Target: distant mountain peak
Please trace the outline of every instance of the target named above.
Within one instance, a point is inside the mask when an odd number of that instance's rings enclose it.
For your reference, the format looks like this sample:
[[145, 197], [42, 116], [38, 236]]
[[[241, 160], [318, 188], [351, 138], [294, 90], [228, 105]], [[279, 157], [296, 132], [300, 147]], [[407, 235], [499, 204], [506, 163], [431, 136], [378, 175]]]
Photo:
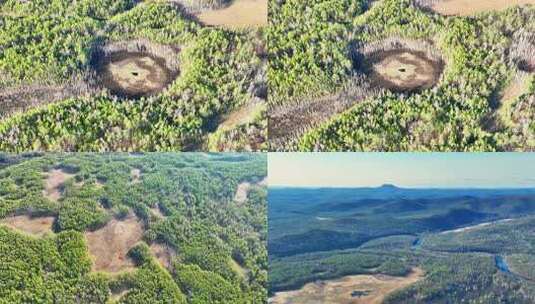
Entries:
[[397, 187], [397, 186], [393, 184], [387, 184], [389, 183], [385, 184], [384, 184], [379, 187], [379, 188], [386, 189], [399, 189], [399, 187]]

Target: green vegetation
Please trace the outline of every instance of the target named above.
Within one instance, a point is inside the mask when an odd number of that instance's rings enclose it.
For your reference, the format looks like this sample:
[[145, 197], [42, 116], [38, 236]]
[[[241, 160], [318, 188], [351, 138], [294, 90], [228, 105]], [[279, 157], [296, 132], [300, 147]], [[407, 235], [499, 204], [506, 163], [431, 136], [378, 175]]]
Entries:
[[104, 224], [109, 220], [106, 213], [99, 208], [98, 202], [89, 200], [77, 200], [75, 201], [64, 201], [58, 213], [57, 225], [60, 230], [74, 230], [83, 231], [90, 228], [96, 228]]
[[[1, 96], [0, 125], [0, 151], [24, 151], [33, 150], [72, 151], [191, 150], [207, 146], [208, 137], [214, 128], [213, 124], [222, 116], [253, 100], [255, 79], [262, 78], [262, 61], [255, 51], [263, 40], [261, 30], [233, 31], [215, 28], [206, 28], [188, 17], [180, 7], [164, 1], [101, 1], [33, 0], [29, 1], [7, 0], [0, 3], [0, 90], [8, 95]], [[160, 94], [135, 100], [118, 99], [96, 84], [92, 57], [100, 46], [119, 41], [134, 41], [138, 38], [178, 48], [177, 59], [180, 63], [180, 74], [168, 88]], [[248, 141], [242, 138], [235, 144], [240, 151], [246, 149]], [[265, 149], [265, 138], [253, 148]], [[241, 134], [245, 126], [238, 125], [235, 130]], [[5, 109], [19, 114], [4, 113]], [[62, 98], [53, 103], [59, 94]], [[256, 135], [254, 141], [259, 141]]]
[[187, 303], [185, 296], [174, 282], [172, 277], [160, 266], [153, 261], [150, 255], [149, 249], [146, 244], [141, 244], [131, 250], [131, 256], [140, 264], [140, 269], [132, 276], [126, 276], [119, 279], [123, 281], [129, 281], [129, 285], [133, 287], [125, 296], [120, 299], [119, 303], [165, 303], [169, 302], [174, 303]]
[[[517, 46], [515, 42], [518, 33], [535, 30], [535, 6], [511, 8], [502, 12], [490, 12], [471, 17], [445, 17], [419, 7], [411, 0], [395, 0], [369, 1], [315, 1], [293, 0], [284, 2], [270, 1], [272, 27], [268, 34], [270, 55], [269, 68], [270, 104], [273, 109], [289, 108], [293, 104], [303, 104], [302, 108], [320, 98], [343, 93], [339, 100], [326, 100], [334, 105], [347, 104], [351, 107], [341, 107], [342, 113], [316, 113], [321, 119], [301, 133], [282, 143], [274, 142], [271, 148], [280, 150], [365, 151], [464, 151], [531, 150], [535, 148], [534, 140], [535, 132], [533, 109], [533, 87], [510, 100], [501, 100], [501, 95], [515, 76], [524, 73], [518, 65], [519, 58], [508, 58], [519, 48], [533, 49], [533, 45]], [[446, 61], [445, 71], [436, 87], [415, 93], [395, 93], [385, 90], [358, 99], [359, 89], [352, 80], [362, 73], [355, 66], [355, 50], [391, 37], [425, 42], [430, 41]], [[304, 126], [294, 126], [296, 131]], [[533, 82], [532, 72], [529, 80]]]
[[535, 258], [533, 255], [525, 254], [512, 254], [514, 255], [507, 256], [507, 260], [512, 270], [522, 276], [532, 281], [535, 281]]
[[352, 27], [350, 21], [364, 11], [366, 1], [334, 0], [325, 1], [321, 0], [308, 1], [298, 0], [292, 0], [283, 2], [269, 1], [270, 17], [270, 26], [267, 36], [270, 55], [268, 76], [270, 89], [270, 103], [282, 102], [285, 98], [302, 95], [312, 92], [318, 94], [327, 88], [341, 82], [347, 75], [351, 67], [351, 62], [347, 55], [348, 39]]
[[[266, 157], [262, 154], [208, 154], [204, 153], [156, 154], [35, 154], [23, 155], [0, 154], [1, 163], [6, 165], [0, 168], [0, 221], [13, 215], [54, 216], [53, 232], [39, 237], [0, 224], [0, 302], [5, 303], [212, 303], [262, 303], [266, 302], [267, 272], [267, 223], [266, 188], [256, 184], [266, 176]], [[99, 229], [111, 221], [119, 221], [131, 212], [140, 220], [144, 230], [141, 241], [130, 249], [128, 255], [136, 265], [133, 269], [117, 273], [96, 272], [91, 268], [93, 261], [84, 233]], [[61, 195], [58, 200], [50, 199], [42, 193], [49, 177], [45, 174], [53, 169], [72, 174], [57, 187]], [[248, 193], [246, 202], [238, 204], [233, 200], [238, 184], [246, 181], [256, 185]], [[151, 248], [156, 244], [165, 245], [171, 258], [167, 266]], [[136, 169], [140, 171], [139, 179], [132, 176]], [[128, 231], [119, 232], [126, 236]]]
[[367, 188], [343, 189], [327, 188], [321, 189], [269, 188], [269, 223], [270, 231], [268, 244], [269, 260], [269, 293], [298, 289], [306, 283], [340, 278], [347, 275], [370, 274], [385, 274], [399, 277], [408, 275], [415, 266], [424, 271], [424, 277], [418, 282], [393, 292], [385, 298], [385, 303], [495, 303], [502, 301], [508, 303], [532, 303], [535, 299], [532, 271], [535, 254], [535, 239], [533, 233], [535, 192], [531, 189], [525, 190], [468, 190], [404, 189], [384, 187], [373, 189]]

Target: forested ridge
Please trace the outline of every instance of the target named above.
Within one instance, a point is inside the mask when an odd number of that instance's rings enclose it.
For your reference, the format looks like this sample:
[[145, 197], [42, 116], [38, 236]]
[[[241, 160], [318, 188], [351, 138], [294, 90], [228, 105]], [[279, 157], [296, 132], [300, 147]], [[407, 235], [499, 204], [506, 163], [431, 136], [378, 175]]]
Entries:
[[[8, 164], [0, 170], [0, 289], [0, 303], [244, 303], [262, 303], [266, 302], [267, 266], [267, 249], [266, 188], [258, 183], [266, 177], [266, 156], [259, 154], [60, 154], [0, 155], [1, 164]], [[95, 258], [88, 248], [87, 233], [101, 229], [112, 221], [120, 223], [127, 217], [138, 219], [143, 229], [141, 239], [129, 250], [127, 259], [133, 261], [133, 267], [118, 272], [96, 271], [92, 268]], [[11, 227], [3, 222], [18, 216], [27, 216], [37, 220], [49, 216], [55, 217], [50, 231], [41, 236], [32, 235]], [[47, 175], [59, 171], [70, 176], [58, 188], [61, 195], [57, 200], [49, 198], [46, 194]], [[251, 182], [245, 202], [236, 202], [234, 198], [238, 183]], [[163, 263], [153, 249], [154, 245], [162, 246], [170, 256], [169, 266]], [[128, 237], [130, 231], [119, 231], [119, 237]]]

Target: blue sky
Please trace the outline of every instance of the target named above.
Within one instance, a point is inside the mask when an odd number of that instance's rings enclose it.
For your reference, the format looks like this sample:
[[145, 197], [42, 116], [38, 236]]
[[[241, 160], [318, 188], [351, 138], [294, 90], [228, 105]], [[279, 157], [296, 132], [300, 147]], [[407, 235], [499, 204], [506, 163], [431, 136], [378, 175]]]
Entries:
[[403, 187], [471, 188], [524, 187], [535, 187], [535, 153], [268, 153], [268, 173], [270, 186], [334, 187], [361, 187], [378, 186], [388, 183]]

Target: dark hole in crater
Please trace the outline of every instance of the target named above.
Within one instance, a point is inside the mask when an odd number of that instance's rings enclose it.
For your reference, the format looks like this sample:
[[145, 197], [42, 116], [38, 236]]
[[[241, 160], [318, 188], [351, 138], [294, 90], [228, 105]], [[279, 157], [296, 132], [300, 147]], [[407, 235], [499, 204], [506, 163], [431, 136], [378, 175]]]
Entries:
[[[439, 80], [444, 68], [444, 61], [430, 58], [424, 51], [416, 51], [403, 48], [397, 48], [385, 51], [381, 50], [372, 52], [368, 54], [356, 53], [353, 57], [353, 66], [356, 71], [365, 74], [373, 87], [377, 87], [384, 88], [399, 93], [416, 93], [434, 86]], [[402, 65], [415, 66], [414, 77], [411, 78], [412, 72], [409, 73], [406, 67], [395, 67], [395, 63], [390, 63], [393, 70], [402, 73], [408, 78], [404, 79], [397, 79], [394, 77], [389, 77], [387, 70], [376, 70], [377, 64], [386, 63], [390, 60], [397, 61]]]
[[120, 97], [129, 98], [133, 99], [155, 95], [162, 91], [178, 76], [179, 72], [170, 69], [166, 64], [166, 59], [141, 51], [133, 52], [122, 50], [106, 54], [100, 51], [95, 53], [92, 59], [92, 63], [97, 75], [97, 81], [99, 85], [106, 88], [113, 94]]
[[351, 293], [352, 298], [353, 297], [363, 297], [368, 295], [372, 292], [369, 290], [356, 290]]
[[254, 96], [255, 96], [262, 99], [267, 99], [268, 95], [268, 86], [265, 84], [257, 84], [254, 89]]
[[535, 61], [530, 62], [526, 60], [520, 60], [517, 65], [518, 69], [522, 71], [532, 73], [530, 72], [535, 72]]

